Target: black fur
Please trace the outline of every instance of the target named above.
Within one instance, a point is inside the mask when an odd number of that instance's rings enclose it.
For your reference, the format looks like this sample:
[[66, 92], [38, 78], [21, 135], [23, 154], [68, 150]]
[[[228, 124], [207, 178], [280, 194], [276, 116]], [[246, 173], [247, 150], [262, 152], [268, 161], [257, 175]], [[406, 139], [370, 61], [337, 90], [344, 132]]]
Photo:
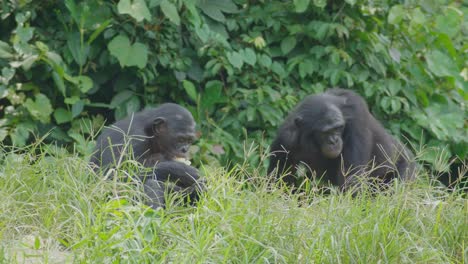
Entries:
[[[273, 173], [278, 178], [283, 175], [283, 180], [288, 183], [294, 183], [296, 179], [295, 174], [298, 165], [302, 163], [315, 172], [318, 177], [322, 176], [333, 184], [345, 190], [356, 183], [355, 176], [367, 171], [371, 177], [379, 178], [386, 182], [398, 177], [404, 180], [413, 179], [415, 165], [411, 160], [413, 156], [408, 149], [394, 139], [373, 116], [369, 111], [367, 105], [362, 97], [349, 90], [336, 88], [329, 90], [322, 94], [308, 96], [289, 114], [279, 129], [276, 137], [271, 145], [271, 154], [268, 174]], [[327, 143], [317, 139], [315, 135], [325, 127], [332, 127], [336, 125], [344, 124], [344, 128], [338, 141], [342, 141], [342, 147], [339, 154], [336, 158], [325, 158], [321, 149]], [[375, 168], [369, 171], [374, 164]]]
[[[126, 159], [135, 159], [141, 162], [145, 167], [152, 168], [151, 172], [141, 176], [144, 183], [144, 191], [150, 198], [149, 205], [155, 208], [165, 206], [164, 193], [166, 189], [186, 193], [195, 198], [198, 196], [198, 192], [203, 189], [202, 183], [199, 179], [199, 174], [198, 170], [184, 163], [174, 160], [178, 158], [187, 158], [188, 148], [195, 138], [195, 122], [190, 112], [181, 106], [171, 103], [166, 103], [156, 108], [148, 109], [116, 122], [111, 127], [106, 127], [96, 141], [96, 149], [90, 161], [103, 168], [114, 166]], [[172, 182], [171, 188], [167, 188], [166, 182]]]

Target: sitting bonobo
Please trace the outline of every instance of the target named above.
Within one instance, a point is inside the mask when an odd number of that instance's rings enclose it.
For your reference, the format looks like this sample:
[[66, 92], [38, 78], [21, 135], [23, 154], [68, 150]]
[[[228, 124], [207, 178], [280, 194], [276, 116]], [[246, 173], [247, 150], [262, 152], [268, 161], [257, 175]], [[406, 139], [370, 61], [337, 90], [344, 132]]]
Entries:
[[357, 181], [356, 176], [363, 175], [377, 179], [385, 183], [395, 178], [406, 180], [414, 179], [414, 165], [411, 152], [390, 135], [369, 111], [364, 99], [350, 90], [335, 88], [320, 94], [308, 96], [292, 110], [279, 129], [276, 137], [271, 146], [271, 154], [268, 174], [273, 173], [278, 178], [282, 175], [285, 182], [294, 183], [296, 179], [295, 174], [298, 165], [303, 164], [312, 172], [344, 190], [356, 185]]
[[122, 120], [118, 121], [111, 126], [104, 129], [102, 133], [97, 139], [96, 148], [90, 161], [103, 168], [114, 165], [128, 157], [128, 153], [133, 153], [133, 157], [145, 166], [152, 169], [151, 173], [141, 176], [145, 193], [150, 197], [149, 205], [154, 208], [165, 206], [164, 193], [166, 189], [175, 192], [181, 192], [190, 196], [192, 200], [198, 199], [199, 192], [204, 189], [203, 183], [199, 178], [199, 171], [191, 166], [188, 160], [188, 150], [195, 138], [195, 122], [190, 112], [179, 104], [165, 103], [156, 108], [146, 109]]

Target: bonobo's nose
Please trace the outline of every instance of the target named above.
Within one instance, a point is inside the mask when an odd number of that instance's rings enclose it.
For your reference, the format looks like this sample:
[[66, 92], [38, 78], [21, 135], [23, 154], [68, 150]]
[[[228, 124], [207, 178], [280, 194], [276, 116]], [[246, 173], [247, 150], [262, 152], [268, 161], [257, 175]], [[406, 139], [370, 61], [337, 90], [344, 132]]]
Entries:
[[184, 153], [187, 153], [189, 149], [189, 147], [187, 146], [183, 146], [185, 147], [182, 147], [181, 151]]

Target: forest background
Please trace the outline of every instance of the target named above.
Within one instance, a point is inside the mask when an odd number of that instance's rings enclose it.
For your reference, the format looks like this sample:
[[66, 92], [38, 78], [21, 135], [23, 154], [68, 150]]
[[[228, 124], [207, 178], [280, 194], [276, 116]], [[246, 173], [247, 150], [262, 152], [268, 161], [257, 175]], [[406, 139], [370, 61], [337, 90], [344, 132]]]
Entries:
[[[427, 149], [418, 159], [434, 166], [438, 158], [451, 162], [456, 156], [455, 166], [465, 159], [468, 151], [468, 129], [466, 104], [468, 97], [468, 7], [467, 2], [438, 0], [422, 1], [296, 0], [290, 1], [200, 0], [134, 0], [104, 1], [94, 0], [2, 1], [0, 8], [0, 140], [6, 144], [22, 147], [43, 136], [45, 142], [55, 142], [86, 156], [93, 151], [93, 138], [105, 122], [109, 124], [145, 107], [170, 101], [184, 105], [193, 112], [202, 136], [192, 151], [195, 162], [215, 162], [224, 165], [244, 159], [244, 148], [252, 143], [265, 149], [288, 111], [304, 96], [337, 86], [355, 90], [369, 102], [371, 110], [390, 132], [417, 151], [422, 145]], [[258, 158], [251, 157], [250, 163], [258, 163]], [[450, 168], [435, 168], [442, 172]]]
[[[0, 4], [0, 198], [0, 263], [393, 263], [468, 263], [468, 204], [466, 188], [457, 178], [467, 174], [468, 130], [467, 111], [468, 87], [468, 3], [464, 0], [169, 0], [2, 0]], [[365, 98], [372, 112], [392, 134], [412, 149], [421, 165], [416, 182], [405, 184], [396, 181], [376, 195], [366, 184], [356, 197], [332, 187], [325, 188], [315, 181], [306, 181], [295, 191], [266, 177], [267, 149], [278, 127], [289, 110], [302, 98], [335, 86], [352, 89]], [[180, 195], [168, 195], [166, 209], [153, 210], [144, 204], [146, 198], [139, 180], [119, 181], [109, 180], [89, 166], [88, 158], [94, 147], [94, 139], [101, 128], [136, 111], [168, 101], [178, 103], [188, 108], [197, 120], [200, 137], [191, 150], [194, 164], [204, 176], [207, 188], [196, 205], [184, 206]], [[138, 173], [127, 166], [112, 172], [130, 180]], [[451, 188], [446, 188], [436, 180], [452, 177]]]

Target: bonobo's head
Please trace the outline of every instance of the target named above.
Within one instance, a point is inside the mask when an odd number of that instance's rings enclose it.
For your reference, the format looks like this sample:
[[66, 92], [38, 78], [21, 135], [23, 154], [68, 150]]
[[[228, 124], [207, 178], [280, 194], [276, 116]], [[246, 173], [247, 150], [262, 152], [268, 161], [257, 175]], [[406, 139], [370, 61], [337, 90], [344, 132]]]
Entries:
[[298, 105], [295, 112], [294, 123], [297, 130], [298, 142], [300, 148], [316, 148], [309, 151], [320, 152], [321, 156], [328, 159], [333, 159], [339, 157], [343, 148], [343, 134], [345, 126], [345, 120], [339, 106], [345, 103], [344, 99], [333, 95], [322, 94], [308, 97]]
[[188, 159], [188, 149], [196, 138], [195, 123], [194, 119], [190, 112], [185, 108], [179, 105], [171, 103], [166, 103], [155, 109], [152, 116], [153, 120], [145, 130], [148, 135], [153, 137], [151, 138], [152, 152], [162, 154], [167, 160], [180, 159]]

